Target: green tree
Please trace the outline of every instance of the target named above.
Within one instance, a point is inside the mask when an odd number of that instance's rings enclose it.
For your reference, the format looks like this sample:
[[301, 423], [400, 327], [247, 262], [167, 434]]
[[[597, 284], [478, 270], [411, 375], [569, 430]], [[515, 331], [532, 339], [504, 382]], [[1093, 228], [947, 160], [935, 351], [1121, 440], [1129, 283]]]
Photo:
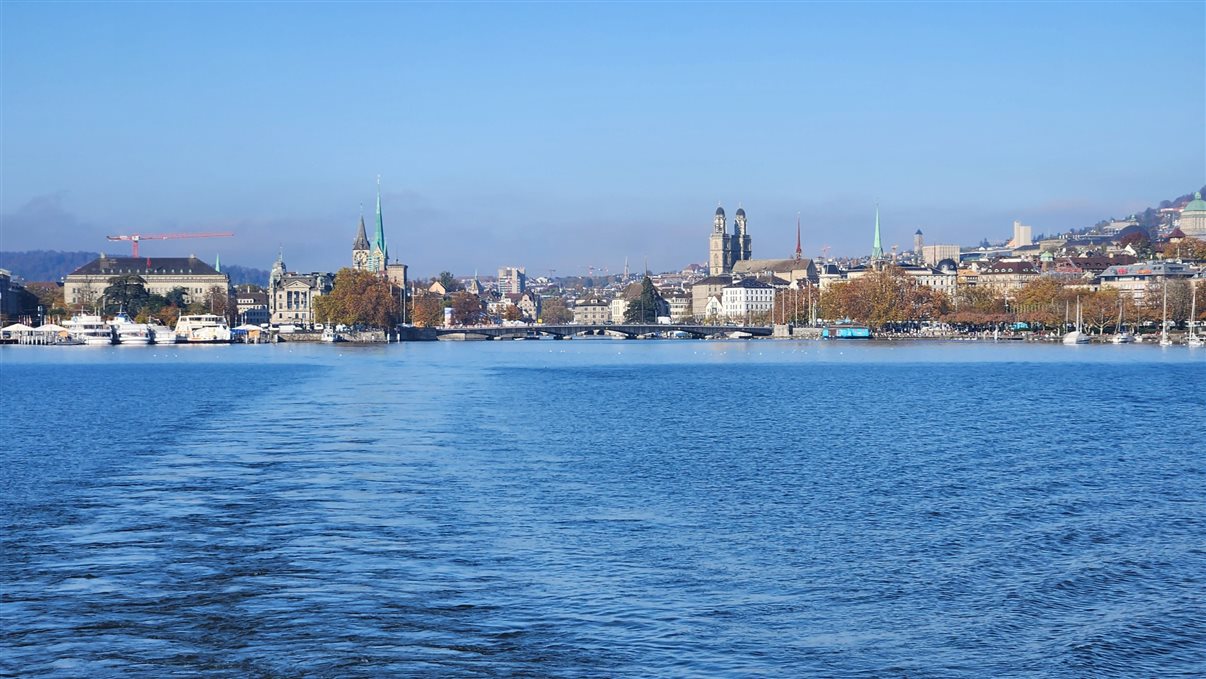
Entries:
[[173, 306], [179, 309], [183, 309], [187, 307], [188, 303], [187, 298], [187, 291], [182, 287], [175, 287], [166, 293], [164, 296], [170, 306]]
[[437, 279], [449, 294], [464, 289], [455, 278], [451, 272], [447, 271], [442, 271], [439, 275]]
[[127, 274], [110, 278], [107, 286], [104, 290], [104, 309], [106, 313], [114, 313], [124, 310], [132, 316], [138, 315], [149, 296], [146, 287], [146, 280], [135, 274]]
[[624, 323], [656, 323], [659, 309], [663, 303], [663, 299], [654, 286], [650, 278], [646, 275], [642, 281], [639, 295], [635, 298], [630, 300], [623, 319]]

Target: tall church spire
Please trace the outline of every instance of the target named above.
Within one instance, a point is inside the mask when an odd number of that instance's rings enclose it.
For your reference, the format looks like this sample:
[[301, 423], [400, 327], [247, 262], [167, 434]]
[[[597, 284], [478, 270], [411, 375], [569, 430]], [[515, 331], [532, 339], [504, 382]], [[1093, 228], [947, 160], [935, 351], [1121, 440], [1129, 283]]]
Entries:
[[797, 213], [797, 241], [795, 251], [795, 258], [797, 261], [801, 259], [802, 255], [801, 238], [800, 217], [800, 213]]
[[882, 259], [884, 255], [881, 240], [880, 225], [879, 206], [877, 202], [876, 206], [875, 225], [873, 247], [871, 255], [873, 259]]

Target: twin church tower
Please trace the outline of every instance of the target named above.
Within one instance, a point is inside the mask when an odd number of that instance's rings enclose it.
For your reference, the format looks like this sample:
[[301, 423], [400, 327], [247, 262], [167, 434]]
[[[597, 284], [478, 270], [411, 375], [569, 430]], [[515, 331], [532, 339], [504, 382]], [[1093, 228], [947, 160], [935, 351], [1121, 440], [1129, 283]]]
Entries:
[[734, 232], [728, 233], [726, 227], [726, 215], [723, 207], [718, 207], [715, 213], [713, 229], [709, 242], [709, 276], [731, 273], [736, 262], [752, 259], [751, 238], [747, 233], [746, 214], [743, 208], [739, 207], [735, 213]]
[[363, 210], [361, 214], [356, 237], [352, 249], [353, 269], [364, 270], [382, 274], [386, 273], [389, 261], [387, 244], [384, 234], [380, 187], [380, 177], [378, 177], [377, 186], [376, 209], [376, 224], [374, 240], [371, 245], [367, 238]]

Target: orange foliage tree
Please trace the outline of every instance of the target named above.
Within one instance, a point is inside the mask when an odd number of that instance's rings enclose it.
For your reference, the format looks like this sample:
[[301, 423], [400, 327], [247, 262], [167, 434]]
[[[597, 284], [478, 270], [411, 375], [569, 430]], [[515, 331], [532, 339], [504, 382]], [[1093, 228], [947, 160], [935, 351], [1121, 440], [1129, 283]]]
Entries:
[[332, 291], [315, 299], [314, 305], [317, 318], [321, 323], [364, 326], [375, 328], [389, 328], [398, 322], [400, 307], [398, 289], [387, 280], [372, 272], [347, 268], [342, 268], [336, 275]]

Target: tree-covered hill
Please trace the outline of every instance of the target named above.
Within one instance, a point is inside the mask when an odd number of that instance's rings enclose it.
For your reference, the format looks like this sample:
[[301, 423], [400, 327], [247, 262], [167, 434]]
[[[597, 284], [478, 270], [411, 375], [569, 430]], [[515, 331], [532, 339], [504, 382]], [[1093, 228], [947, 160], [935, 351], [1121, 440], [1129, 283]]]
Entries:
[[[57, 281], [98, 256], [98, 252], [86, 251], [58, 251], [36, 250], [16, 252], [0, 252], [0, 268], [10, 270], [15, 276], [30, 282]], [[264, 286], [268, 279], [268, 271], [260, 269], [235, 265], [223, 265], [222, 270], [229, 275], [232, 284], [237, 285], [249, 283]]]

